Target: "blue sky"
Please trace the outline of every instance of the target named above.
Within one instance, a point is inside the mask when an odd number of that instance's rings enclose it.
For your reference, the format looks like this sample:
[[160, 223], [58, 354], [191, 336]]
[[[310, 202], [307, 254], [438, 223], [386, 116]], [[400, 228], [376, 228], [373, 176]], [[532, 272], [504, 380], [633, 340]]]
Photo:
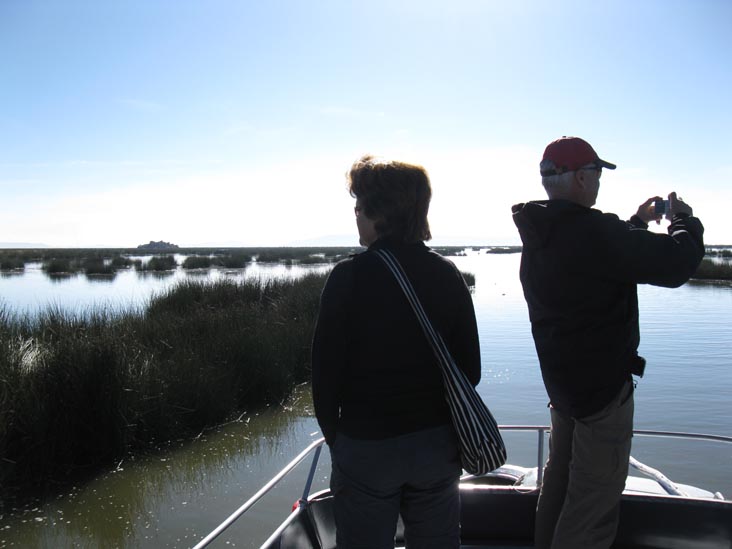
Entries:
[[330, 243], [356, 244], [351, 198], [345, 190], [344, 175], [353, 160], [366, 152], [419, 163], [429, 170], [434, 188], [430, 219], [436, 243], [490, 244], [519, 243], [510, 215], [510, 204], [544, 197], [537, 166], [546, 143], [562, 135], [579, 135], [591, 142], [602, 158], [618, 164], [616, 172], [604, 172], [597, 207], [628, 218], [647, 197], [677, 190], [705, 223], [708, 244], [732, 244], [732, 224], [727, 211], [732, 203], [732, 3], [728, 0], [540, 1], [243, 1], [128, 0], [123, 2], [0, 0], [0, 242], [41, 243], [52, 246], [130, 246], [161, 239], [184, 245], [289, 245], [330, 237]]

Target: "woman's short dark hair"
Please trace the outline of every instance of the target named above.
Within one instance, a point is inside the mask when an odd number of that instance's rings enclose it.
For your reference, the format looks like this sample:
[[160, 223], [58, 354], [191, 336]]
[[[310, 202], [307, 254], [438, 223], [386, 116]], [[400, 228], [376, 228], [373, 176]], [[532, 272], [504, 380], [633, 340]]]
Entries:
[[367, 154], [353, 164], [348, 175], [348, 186], [351, 196], [359, 200], [360, 206], [367, 217], [374, 220], [376, 232], [380, 236], [393, 236], [404, 242], [426, 241], [432, 239], [427, 218], [431, 196], [431, 187], [426, 170], [421, 166], [395, 161], [382, 160]]

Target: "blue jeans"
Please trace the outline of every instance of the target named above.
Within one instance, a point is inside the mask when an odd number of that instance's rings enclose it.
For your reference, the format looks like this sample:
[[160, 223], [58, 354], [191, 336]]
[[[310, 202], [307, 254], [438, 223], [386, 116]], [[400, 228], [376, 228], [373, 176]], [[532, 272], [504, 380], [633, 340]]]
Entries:
[[459, 477], [462, 471], [456, 437], [453, 426], [449, 425], [382, 440], [366, 440], [352, 439], [339, 432], [331, 451], [332, 466], [331, 487], [334, 497], [337, 545], [338, 549], [365, 548], [374, 549], [393, 548], [398, 518], [400, 513], [404, 522], [406, 547], [413, 549], [458, 549], [460, 544], [460, 530]]
[[620, 500], [627, 476], [632, 436], [634, 405], [632, 381], [628, 381], [612, 401], [599, 412], [583, 418], [575, 418], [551, 408], [551, 430], [549, 456], [544, 471], [544, 477], [537, 508], [535, 531], [535, 548], [540, 549], [605, 549], [610, 547], [615, 537], [618, 523]]

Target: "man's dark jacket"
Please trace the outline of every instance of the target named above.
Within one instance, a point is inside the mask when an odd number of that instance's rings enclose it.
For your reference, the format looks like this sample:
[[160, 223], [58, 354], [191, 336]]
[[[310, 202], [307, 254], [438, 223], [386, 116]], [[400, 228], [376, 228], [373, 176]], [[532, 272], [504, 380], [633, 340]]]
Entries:
[[544, 381], [552, 406], [575, 417], [582, 417], [598, 411], [607, 405], [631, 376], [631, 370], [638, 361], [639, 334], [637, 284], [644, 283], [666, 287], [679, 287], [695, 272], [704, 254], [703, 226], [697, 218], [684, 215], [675, 215], [666, 235], [647, 231], [647, 225], [635, 215], [627, 223], [614, 216], [564, 200], [550, 200], [513, 205], [513, 217], [523, 243], [520, 276], [528, 306], [533, 335]]

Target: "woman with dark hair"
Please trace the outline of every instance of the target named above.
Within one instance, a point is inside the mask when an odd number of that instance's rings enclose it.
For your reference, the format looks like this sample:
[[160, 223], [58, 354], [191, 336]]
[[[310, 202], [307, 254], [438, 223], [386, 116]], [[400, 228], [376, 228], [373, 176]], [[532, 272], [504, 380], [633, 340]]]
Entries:
[[457, 364], [476, 386], [480, 378], [480, 354], [475, 316], [470, 292], [456, 266], [423, 244], [431, 238], [427, 217], [432, 188], [423, 167], [366, 156], [355, 162], [348, 175], [349, 191], [356, 200], [355, 215], [361, 244], [368, 249], [337, 264], [324, 287], [313, 344], [312, 385], [315, 413], [332, 455], [331, 489], [334, 495], [338, 548], [393, 548], [398, 515], [403, 518], [407, 548], [459, 548], [459, 479], [461, 468], [456, 436], [447, 407], [439, 364], [412, 310], [396, 280], [373, 250], [388, 248], [400, 261], [435, 329], [441, 334]]

